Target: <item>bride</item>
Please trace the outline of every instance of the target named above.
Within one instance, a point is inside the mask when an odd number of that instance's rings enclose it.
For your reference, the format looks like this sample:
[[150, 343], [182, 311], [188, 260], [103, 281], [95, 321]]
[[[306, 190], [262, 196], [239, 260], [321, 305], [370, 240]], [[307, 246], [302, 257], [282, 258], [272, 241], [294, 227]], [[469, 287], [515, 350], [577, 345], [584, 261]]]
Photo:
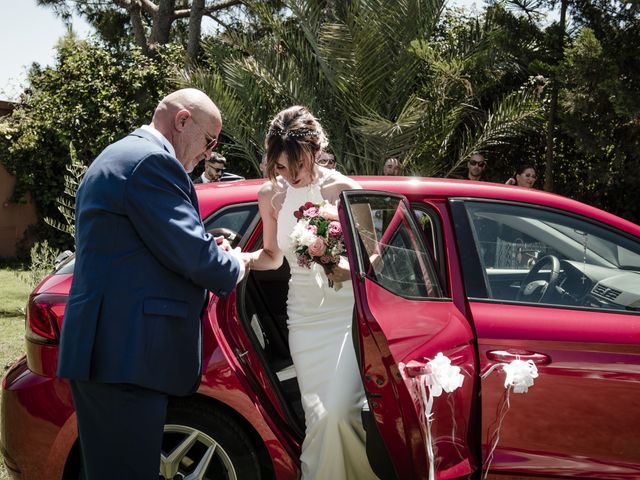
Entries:
[[[265, 140], [267, 181], [259, 193], [259, 208], [263, 223], [263, 249], [253, 253], [249, 266], [256, 270], [277, 269], [286, 257], [290, 265], [291, 274], [287, 304], [289, 345], [302, 397], [306, 428], [301, 455], [302, 476], [303, 480], [363, 480], [376, 478], [368, 462], [365, 450], [365, 434], [360, 418], [361, 409], [366, 402], [352, 341], [351, 325], [354, 300], [348, 263], [344, 257], [328, 277], [321, 268], [309, 269], [298, 265], [291, 244], [290, 236], [296, 223], [294, 212], [306, 202], [318, 203], [324, 200], [335, 203], [342, 189], [361, 189], [358, 184], [338, 172], [316, 165], [315, 160], [328, 143], [320, 123], [305, 107], [295, 106], [279, 112], [272, 121]], [[328, 280], [342, 283], [343, 287], [337, 291], [328, 286]]]

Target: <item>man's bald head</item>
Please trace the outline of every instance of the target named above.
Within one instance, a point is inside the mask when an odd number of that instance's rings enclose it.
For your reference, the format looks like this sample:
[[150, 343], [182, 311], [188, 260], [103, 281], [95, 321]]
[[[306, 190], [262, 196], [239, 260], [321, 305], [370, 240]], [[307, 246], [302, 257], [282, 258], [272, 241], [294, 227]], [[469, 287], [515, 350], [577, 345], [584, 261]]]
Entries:
[[219, 110], [212, 100], [203, 92], [194, 88], [186, 88], [171, 93], [162, 99], [156, 108], [153, 117], [153, 121], [154, 125], [167, 121], [172, 121], [175, 114], [184, 109], [188, 110], [192, 115], [213, 117], [221, 123], [221, 118]]
[[194, 88], [186, 88], [171, 93], [162, 99], [156, 108], [151, 125], [163, 134], [175, 148], [176, 156], [189, 173], [199, 162], [210, 155], [212, 148], [206, 148], [213, 140], [217, 140], [222, 126], [221, 114], [218, 108], [210, 98], [203, 92]]

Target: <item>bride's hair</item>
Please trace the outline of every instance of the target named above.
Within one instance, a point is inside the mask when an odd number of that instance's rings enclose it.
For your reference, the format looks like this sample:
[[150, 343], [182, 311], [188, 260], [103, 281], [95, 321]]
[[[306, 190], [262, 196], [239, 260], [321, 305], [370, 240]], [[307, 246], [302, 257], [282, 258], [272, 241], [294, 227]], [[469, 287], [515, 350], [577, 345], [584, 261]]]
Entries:
[[301, 169], [309, 169], [314, 177], [314, 167], [316, 158], [320, 151], [327, 147], [328, 141], [324, 131], [319, 122], [307, 108], [302, 106], [292, 106], [278, 113], [271, 122], [265, 140], [265, 146], [267, 161], [266, 172], [269, 179], [275, 181], [277, 174], [275, 168], [278, 158], [284, 153], [287, 157], [289, 165], [289, 170], [292, 176], [296, 177]]

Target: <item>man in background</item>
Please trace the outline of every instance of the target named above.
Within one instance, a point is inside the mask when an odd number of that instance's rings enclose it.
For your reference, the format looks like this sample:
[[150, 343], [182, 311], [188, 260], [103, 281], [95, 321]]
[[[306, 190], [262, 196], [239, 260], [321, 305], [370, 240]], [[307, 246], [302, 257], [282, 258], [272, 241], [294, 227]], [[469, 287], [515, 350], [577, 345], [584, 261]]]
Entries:
[[484, 174], [487, 164], [484, 156], [479, 153], [473, 153], [469, 158], [467, 162], [467, 173], [464, 179], [476, 181], [484, 181]]
[[388, 176], [397, 176], [401, 175], [401, 164], [397, 158], [389, 158], [385, 160], [383, 167], [383, 175]]
[[244, 177], [234, 174], [226, 172], [227, 161], [225, 157], [216, 152], [212, 152], [210, 158], [205, 160], [204, 170], [201, 176], [194, 179], [194, 184], [201, 183], [208, 183], [222, 181], [244, 180]]
[[323, 167], [330, 169], [336, 169], [336, 160], [334, 155], [326, 151], [322, 151], [316, 160], [316, 164]]

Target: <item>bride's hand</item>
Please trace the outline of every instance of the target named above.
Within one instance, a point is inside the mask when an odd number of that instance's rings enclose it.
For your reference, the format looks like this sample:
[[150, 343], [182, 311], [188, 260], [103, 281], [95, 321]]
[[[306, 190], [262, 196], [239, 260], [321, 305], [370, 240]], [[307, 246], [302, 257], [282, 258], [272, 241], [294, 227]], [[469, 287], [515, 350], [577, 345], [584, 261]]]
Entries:
[[348, 261], [345, 257], [341, 256], [338, 265], [334, 266], [331, 272], [327, 274], [327, 278], [335, 283], [347, 281], [351, 279], [350, 270]]

